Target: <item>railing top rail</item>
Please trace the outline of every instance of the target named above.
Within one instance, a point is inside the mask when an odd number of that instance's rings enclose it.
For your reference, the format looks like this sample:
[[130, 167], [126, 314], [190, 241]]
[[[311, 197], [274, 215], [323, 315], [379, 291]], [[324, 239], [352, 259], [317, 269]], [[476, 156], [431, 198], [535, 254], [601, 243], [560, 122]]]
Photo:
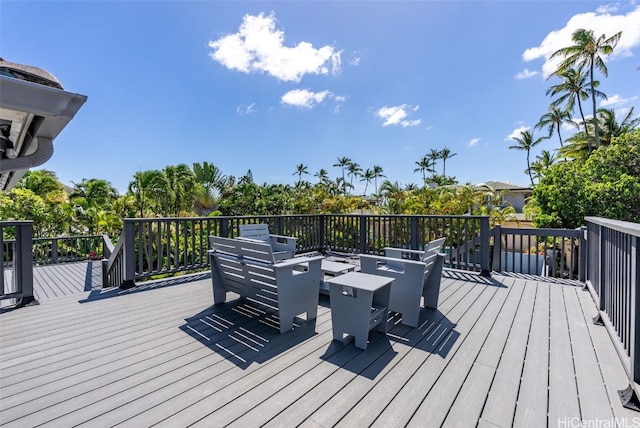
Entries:
[[33, 238], [34, 241], [50, 240], [59, 239], [66, 239], [87, 238], [101, 238], [104, 236], [100, 234], [95, 234], [93, 235], [79, 235], [63, 236], [43, 237]]
[[512, 234], [526, 235], [537, 236], [550, 236], [573, 237], [577, 237], [582, 234], [582, 230], [578, 229], [556, 229], [546, 228], [542, 229], [530, 228], [520, 228], [504, 227], [500, 227], [501, 233], [507, 234], [511, 233]]
[[489, 216], [479, 215], [426, 215], [382, 214], [286, 214], [284, 215], [260, 215], [238, 216], [190, 217], [164, 217], [142, 218], [124, 218], [125, 222], [167, 221], [182, 221], [205, 220], [253, 219], [260, 219], [300, 217], [337, 216], [363, 217], [384, 218], [409, 218], [413, 217], [417, 218], [452, 219], [478, 219], [489, 218]]
[[615, 220], [608, 219], [599, 217], [585, 217], [585, 222], [596, 224], [602, 226], [637, 237], [640, 237], [640, 224], [625, 221]]
[[0, 221], [0, 226], [21, 226], [32, 225], [33, 221], [32, 220], [22, 221], [17, 221], [11, 220], [9, 221]]

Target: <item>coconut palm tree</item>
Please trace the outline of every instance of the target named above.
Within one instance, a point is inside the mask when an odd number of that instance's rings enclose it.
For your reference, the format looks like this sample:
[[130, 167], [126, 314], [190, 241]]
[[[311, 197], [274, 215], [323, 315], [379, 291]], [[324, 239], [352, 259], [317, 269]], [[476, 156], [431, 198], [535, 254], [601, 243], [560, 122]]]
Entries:
[[[551, 59], [560, 56], [564, 58], [557, 68], [558, 72], [577, 66], [581, 70], [588, 66], [589, 72], [593, 117], [597, 118], [594, 72], [597, 68], [606, 78], [609, 74], [605, 63], [603, 57], [612, 53], [617, 44], [620, 39], [622, 32], [619, 32], [608, 38], [603, 34], [596, 39], [593, 30], [577, 29], [572, 35], [573, 45], [558, 50], [551, 55]], [[597, 121], [594, 121], [594, 132], [596, 149], [600, 145], [598, 125]]]
[[439, 155], [443, 162], [443, 176], [446, 176], [446, 160], [457, 155], [456, 153], [451, 153], [451, 151], [448, 147], [444, 147], [440, 152]]
[[381, 166], [375, 165], [373, 167], [374, 177], [375, 193], [378, 194], [378, 188], [377, 179], [380, 178], [386, 177], [383, 173], [383, 169]]
[[415, 162], [418, 167], [414, 169], [414, 173], [418, 172], [422, 173], [423, 183], [426, 187], [426, 173], [434, 171], [433, 165], [433, 161], [429, 155], [424, 155], [420, 160]]
[[375, 176], [373, 169], [371, 169], [367, 168], [362, 175], [360, 181], [366, 181], [365, 188], [362, 196], [366, 196], [366, 192], [369, 184], [374, 180]]
[[528, 171], [532, 186], [534, 185], [530, 162], [530, 153], [531, 149], [540, 143], [548, 137], [541, 137], [535, 140], [533, 138], [533, 134], [528, 131], [521, 131], [520, 136], [512, 138], [519, 144], [515, 145], [509, 146], [509, 149], [521, 150], [527, 152], [527, 171]]
[[291, 175], [298, 175], [299, 177], [298, 184], [300, 184], [302, 180], [301, 179], [302, 175], [305, 174], [309, 174], [307, 166], [301, 163], [301, 164], [296, 165], [296, 172], [295, 172]]
[[[536, 156], [536, 161], [532, 162], [530, 167], [533, 173], [534, 177], [540, 180], [553, 164], [555, 163], [556, 159], [555, 155], [551, 152], [547, 150], [543, 150], [540, 155]], [[526, 172], [529, 173], [529, 171]]]
[[431, 171], [433, 175], [434, 177], [436, 173], [436, 161], [441, 158], [441, 152], [438, 150], [434, 149], [430, 149], [430, 151], [428, 155], [432, 162], [432, 167]]
[[[547, 95], [555, 96], [561, 94], [557, 99], [552, 102], [552, 106], [558, 107], [562, 104], [565, 105], [564, 111], [573, 112], [575, 105], [577, 104], [585, 131], [588, 138], [587, 122], [585, 118], [582, 106], [582, 101], [589, 98], [587, 75], [578, 70], [570, 68], [557, 73], [556, 75], [562, 79], [562, 83], [553, 86], [546, 91]], [[606, 98], [605, 94], [594, 89], [592, 92], [595, 96]], [[596, 81], [591, 84], [596, 88], [600, 83]]]
[[313, 175], [319, 179], [319, 183], [323, 183], [325, 184], [327, 183], [329, 179], [328, 175], [328, 171], [323, 168], [321, 168], [318, 172]]
[[601, 132], [601, 144], [605, 145], [609, 145], [612, 139], [633, 131], [640, 126], [640, 117], [633, 118], [634, 107], [631, 108], [620, 123], [617, 122], [615, 112], [613, 109], [608, 109], [602, 108], [598, 110], [598, 127]]
[[348, 175], [350, 176], [350, 183], [353, 188], [353, 181], [354, 177], [358, 176], [359, 177], [363, 171], [359, 164], [355, 162], [350, 162], [347, 166]]
[[[599, 109], [597, 120], [601, 136], [601, 145], [609, 145], [612, 139], [619, 136], [637, 129], [640, 125], [640, 118], [633, 118], [634, 107], [624, 116], [624, 118], [619, 124], [615, 116], [615, 111], [611, 109]], [[581, 131], [569, 138], [566, 145], [559, 150], [559, 154], [565, 157], [582, 160], [587, 159], [591, 149], [585, 132]], [[588, 127], [592, 132], [594, 128], [593, 120], [589, 120]]]
[[345, 170], [350, 163], [352, 163], [351, 159], [347, 157], [339, 157], [337, 163], [332, 166], [336, 167], [340, 167], [342, 171], [342, 180], [345, 181]]
[[535, 125], [534, 129], [541, 129], [547, 126], [549, 139], [553, 135], [554, 131], [557, 133], [561, 147], [563, 147], [563, 142], [561, 134], [561, 125], [567, 122], [577, 126], [575, 122], [571, 120], [571, 115], [570, 111], [561, 109], [556, 105], [551, 104], [548, 112], [541, 116], [539, 122]]
[[60, 193], [64, 192], [64, 186], [59, 181], [55, 173], [49, 170], [43, 169], [28, 170], [15, 187], [18, 188], [30, 189], [35, 195], [44, 196], [50, 193]]

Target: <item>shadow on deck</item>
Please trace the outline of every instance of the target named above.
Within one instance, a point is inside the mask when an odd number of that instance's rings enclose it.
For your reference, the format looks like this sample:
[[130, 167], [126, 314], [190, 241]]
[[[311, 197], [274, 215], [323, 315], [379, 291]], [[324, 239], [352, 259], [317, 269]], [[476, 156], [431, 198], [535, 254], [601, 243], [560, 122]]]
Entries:
[[40, 305], [2, 314], [0, 365], [0, 418], [6, 426], [69, 425], [178, 426], [361, 426], [565, 426], [572, 421], [631, 421], [638, 415], [621, 407], [616, 391], [627, 387], [627, 377], [606, 331], [590, 322], [596, 310], [589, 294], [578, 286], [548, 282], [542, 277], [526, 278], [495, 275], [491, 278], [453, 271], [444, 271], [438, 310], [423, 309], [418, 328], [403, 327], [397, 314], [391, 314], [388, 334], [371, 333], [367, 350], [332, 340], [329, 298], [321, 295], [317, 320], [308, 322], [300, 318], [292, 331], [279, 335], [277, 314], [248, 299], [230, 297], [227, 304], [212, 305], [211, 280], [204, 274], [143, 283], [134, 289], [97, 291], [43, 301]]

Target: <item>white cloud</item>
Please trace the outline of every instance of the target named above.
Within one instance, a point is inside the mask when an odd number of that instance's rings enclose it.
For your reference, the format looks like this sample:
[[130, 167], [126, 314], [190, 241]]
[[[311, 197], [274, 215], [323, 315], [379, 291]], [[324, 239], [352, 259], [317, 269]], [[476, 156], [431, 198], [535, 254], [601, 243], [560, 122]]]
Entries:
[[331, 93], [327, 90], [320, 92], [313, 92], [307, 89], [296, 89], [286, 92], [281, 98], [281, 103], [283, 104], [305, 108], [311, 109], [316, 105], [322, 103]]
[[317, 49], [309, 42], [301, 42], [291, 48], [284, 45], [284, 31], [276, 29], [276, 20], [274, 12], [267, 16], [261, 13], [257, 16], [245, 15], [237, 33], [224, 36], [214, 41], [209, 41], [209, 46], [214, 51], [209, 55], [221, 64], [230, 69], [246, 73], [263, 72], [283, 81], [299, 82], [305, 74], [322, 74], [337, 73], [340, 69], [341, 61], [340, 57], [341, 53], [331, 46], [324, 46]]
[[251, 104], [245, 107], [244, 105], [239, 105], [236, 109], [237, 114], [246, 115], [251, 114], [255, 112], [255, 103], [251, 103]]
[[361, 61], [361, 57], [360, 53], [356, 51], [356, 52], [353, 53], [353, 57], [349, 60], [349, 64], [352, 66], [359, 66]]
[[376, 116], [384, 120], [383, 126], [398, 125], [404, 127], [410, 127], [419, 125], [422, 121], [420, 119], [410, 120], [407, 119], [408, 111], [418, 111], [419, 106], [414, 107], [404, 104], [399, 106], [390, 106], [392, 107], [385, 106], [379, 109], [375, 112]]
[[521, 135], [521, 132], [527, 131], [531, 128], [526, 126], [521, 126], [512, 131], [511, 134], [509, 134], [505, 140], [506, 141], [513, 140], [517, 137], [518, 139]]
[[604, 107], [613, 106], [620, 106], [629, 103], [635, 102], [638, 98], [639, 97], [635, 96], [630, 98], [623, 98], [618, 94], [614, 94], [616, 95], [610, 96], [605, 100], [601, 101], [600, 106], [604, 108]]
[[578, 14], [572, 17], [563, 28], [550, 32], [538, 46], [526, 49], [522, 56], [524, 61], [531, 61], [542, 58], [545, 60], [541, 70], [546, 78], [556, 70], [561, 58], [550, 59], [551, 55], [559, 49], [573, 44], [571, 37], [574, 31], [581, 28], [594, 31], [594, 36], [598, 37], [603, 34], [608, 38], [622, 30], [622, 35], [617, 46], [608, 58], [625, 57], [631, 55], [633, 49], [640, 46], [640, 6], [625, 15], [612, 15], [617, 9], [609, 7], [610, 8], [601, 8], [596, 12]]
[[476, 147], [479, 143], [481, 139], [479, 138], [472, 138], [467, 145], [468, 148]]
[[515, 79], [524, 79], [532, 77], [540, 74], [540, 72], [538, 71], [531, 71], [525, 68], [524, 70], [520, 72], [515, 75]]

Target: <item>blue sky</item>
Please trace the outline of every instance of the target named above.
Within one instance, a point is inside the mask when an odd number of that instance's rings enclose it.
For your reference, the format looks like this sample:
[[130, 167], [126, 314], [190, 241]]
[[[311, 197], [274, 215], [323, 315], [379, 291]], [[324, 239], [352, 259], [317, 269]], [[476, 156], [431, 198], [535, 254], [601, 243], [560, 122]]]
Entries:
[[[43, 167], [55, 171], [66, 185], [87, 178], [106, 178], [122, 193], [137, 170], [161, 169], [168, 165], [207, 161], [219, 167], [224, 174], [240, 177], [250, 169], [256, 182], [295, 184], [296, 164], [304, 163], [311, 174], [303, 178], [315, 183], [314, 174], [324, 167], [333, 179], [342, 173], [334, 166], [338, 157], [349, 157], [364, 169], [380, 165], [388, 179], [404, 184], [422, 182], [414, 164], [432, 149], [448, 148], [457, 155], [447, 161], [446, 172], [464, 184], [496, 180], [527, 185], [525, 152], [509, 150], [511, 136], [534, 126], [552, 101], [544, 92], [557, 81], [545, 78], [554, 65], [546, 59], [552, 52], [571, 43], [570, 34], [577, 28], [593, 29], [597, 35], [624, 31], [614, 55], [608, 58], [609, 78], [597, 76], [609, 100], [600, 106], [615, 109], [621, 115], [640, 102], [640, 5], [633, 1], [610, 3], [587, 1], [248, 1], [0, 1], [0, 56], [9, 61], [42, 67], [56, 76], [68, 91], [88, 95], [87, 103], [55, 141], [55, 154]], [[531, 156], [560, 147], [556, 136], [536, 147]], [[364, 183], [357, 183], [356, 192], [364, 190]], [[574, 131], [565, 129], [563, 139]]]

